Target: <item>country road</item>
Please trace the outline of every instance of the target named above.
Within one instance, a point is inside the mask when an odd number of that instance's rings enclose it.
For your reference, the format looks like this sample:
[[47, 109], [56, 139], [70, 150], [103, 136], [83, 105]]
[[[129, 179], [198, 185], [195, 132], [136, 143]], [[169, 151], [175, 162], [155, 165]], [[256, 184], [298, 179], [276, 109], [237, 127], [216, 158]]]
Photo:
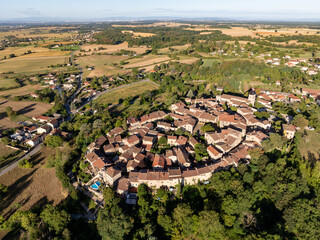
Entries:
[[95, 96], [85, 103], [83, 104], [75, 110], [72, 111], [78, 112], [82, 107], [83, 107], [88, 104], [92, 101], [98, 98], [102, 95], [106, 93], [110, 92], [126, 87], [130, 86], [144, 82], [149, 82], [159, 87], [159, 84], [153, 82], [148, 79], [144, 79], [146, 80], [141, 80], [137, 82], [129, 83], [131, 84], [122, 85], [118, 87], [110, 89], [104, 91], [99, 93]]
[[[31, 157], [35, 154], [40, 151], [44, 143], [40, 143], [40, 144], [20, 158], [16, 160], [10, 164], [0, 169], [0, 176], [1, 176], [10, 171], [16, 167], [17, 167], [19, 162], [27, 158]], [[145, 82], [149, 82], [157, 86], [159, 86], [159, 85], [147, 79], [136, 82], [130, 83], [131, 84], [122, 85], [118, 87], [110, 89], [107, 90], [99, 93], [94, 97], [87, 102], [83, 104], [79, 108], [74, 111], [79, 111], [82, 107], [106, 93], [110, 92], [126, 87], [134, 85], [140, 83]], [[79, 90], [81, 86], [82, 76], [82, 72], [80, 76], [81, 76], [79, 81], [80, 85], [78, 83], [77, 88], [78, 88], [75, 94], [69, 99], [67, 101], [66, 107], [68, 111], [69, 115], [69, 117], [65, 120], [69, 122], [72, 118], [70, 115], [70, 105], [69, 105], [74, 98], [79, 92]]]
[[35, 154], [41, 150], [43, 143], [41, 143], [38, 145], [33, 149], [20, 158], [16, 160], [12, 163], [11, 164], [4, 167], [0, 170], [0, 176], [1, 176], [10, 171], [16, 167], [17, 167], [19, 162], [23, 160], [33, 156]]

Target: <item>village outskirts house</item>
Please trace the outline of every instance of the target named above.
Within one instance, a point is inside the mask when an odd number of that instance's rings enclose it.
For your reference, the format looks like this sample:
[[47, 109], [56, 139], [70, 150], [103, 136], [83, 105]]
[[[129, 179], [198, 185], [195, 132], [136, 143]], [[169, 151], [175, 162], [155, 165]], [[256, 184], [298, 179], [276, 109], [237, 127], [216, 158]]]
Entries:
[[295, 127], [293, 125], [283, 124], [283, 133], [285, 137], [289, 139], [293, 139], [296, 131]]

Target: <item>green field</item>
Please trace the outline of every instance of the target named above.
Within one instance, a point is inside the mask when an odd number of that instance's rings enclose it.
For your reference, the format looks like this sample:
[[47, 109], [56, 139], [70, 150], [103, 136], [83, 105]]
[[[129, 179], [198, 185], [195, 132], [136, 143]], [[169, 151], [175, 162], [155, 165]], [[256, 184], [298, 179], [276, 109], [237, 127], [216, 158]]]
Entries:
[[206, 67], [211, 67], [213, 63], [217, 62], [221, 62], [220, 61], [219, 59], [203, 59], [203, 65], [201, 66]]
[[7, 89], [12, 87], [16, 87], [20, 85], [17, 83], [12, 79], [0, 79], [0, 89]]
[[118, 104], [120, 99], [124, 99], [128, 97], [131, 97], [139, 95], [143, 93], [148, 90], [154, 90], [159, 88], [154, 84], [150, 82], [141, 82], [143, 83], [138, 83], [131, 86], [129, 86], [107, 93], [106, 93], [101, 96], [96, 100], [95, 101], [101, 104]]

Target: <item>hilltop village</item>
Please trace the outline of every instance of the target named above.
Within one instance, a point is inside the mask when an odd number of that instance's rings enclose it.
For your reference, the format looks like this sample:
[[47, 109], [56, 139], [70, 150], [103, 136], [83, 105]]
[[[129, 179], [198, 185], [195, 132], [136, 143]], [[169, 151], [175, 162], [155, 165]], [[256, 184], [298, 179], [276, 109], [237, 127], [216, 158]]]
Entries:
[[[118, 194], [125, 195], [129, 194], [129, 189], [136, 188], [143, 183], [154, 189], [162, 187], [173, 190], [179, 184], [196, 184], [200, 182], [206, 183], [214, 172], [238, 165], [239, 161], [250, 164], [250, 156], [248, 152], [252, 148], [261, 146], [261, 142], [266, 139], [272, 130], [271, 126], [273, 117], [271, 113], [269, 119], [258, 119], [254, 113], [259, 110], [253, 107], [256, 101], [264, 105], [267, 110], [271, 112], [271, 100], [297, 101], [295, 96], [277, 92], [261, 92], [257, 98], [256, 92], [252, 89], [247, 98], [224, 94], [219, 95], [211, 99], [194, 99], [186, 98], [184, 102], [175, 103], [170, 106], [170, 112], [158, 111], [137, 118], [133, 117], [127, 120], [127, 131], [120, 127], [114, 128], [106, 136], [102, 136], [88, 146], [85, 161], [91, 164], [90, 171], [94, 177], [87, 185], [90, 191], [97, 193], [98, 189], [93, 189], [91, 184], [95, 181], [99, 183], [103, 182], [107, 185], [116, 187]], [[296, 131], [295, 125], [283, 124], [283, 133], [288, 139], [292, 139]], [[195, 160], [195, 152], [201, 147], [203, 156], [200, 162]], [[225, 110], [224, 106], [236, 107], [236, 111]], [[178, 135], [179, 131], [185, 134]]]

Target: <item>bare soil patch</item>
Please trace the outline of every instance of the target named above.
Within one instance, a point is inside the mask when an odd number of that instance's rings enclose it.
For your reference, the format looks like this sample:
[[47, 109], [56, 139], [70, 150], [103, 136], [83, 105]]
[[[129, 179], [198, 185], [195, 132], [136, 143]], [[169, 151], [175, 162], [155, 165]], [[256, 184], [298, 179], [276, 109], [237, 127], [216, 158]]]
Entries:
[[0, 182], [8, 187], [8, 191], [0, 203], [0, 209], [1, 215], [7, 218], [17, 210], [28, 210], [36, 206], [49, 203], [56, 205], [66, 198], [67, 194], [66, 190], [62, 186], [60, 182], [55, 175], [55, 169], [49, 169], [45, 167], [46, 158], [51, 155], [54, 154], [55, 150], [48, 148], [44, 148], [30, 160], [36, 165], [31, 169], [25, 169], [17, 167], [16, 168], [0, 177]]

